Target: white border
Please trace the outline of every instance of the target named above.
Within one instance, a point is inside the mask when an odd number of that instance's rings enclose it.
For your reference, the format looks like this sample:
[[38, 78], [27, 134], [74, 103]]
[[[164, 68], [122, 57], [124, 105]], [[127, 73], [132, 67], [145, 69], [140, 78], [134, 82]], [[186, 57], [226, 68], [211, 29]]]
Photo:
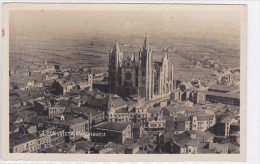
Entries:
[[[196, 4], [200, 3], [215, 4], [247, 4], [248, 8], [248, 17], [247, 36], [248, 38], [247, 55], [247, 104], [247, 152], [246, 159], [247, 163], [259, 163], [259, 104], [259, 91], [260, 93], [259, 86], [260, 82], [259, 81], [259, 44], [260, 46], [259, 37], [260, 39], [259, 32], [260, 27], [259, 25], [260, 15], [259, 11], [260, 7], [260, 1], [256, 0], [252, 0], [244, 1], [246, 0], [236, 1], [218, 1], [214, 0], [210, 1], [202, 1], [197, 0], [198, 1], [139, 1], [126, 1], [123, 3], [134, 3], [138, 2], [145, 3], [165, 3], [169, 2], [174, 3], [185, 3]], [[107, 3], [111, 2], [116, 3], [122, 3], [122, 1], [94, 1], [97, 3]], [[88, 1], [76, 0], [78, 1], [69, 1], [72, 2], [92, 2]], [[29, 2], [50, 2], [48, 1], [26, 1]], [[57, 0], [51, 2], [65, 2], [61, 1]], [[2, 12], [2, 3], [0, 9]], [[12, 2], [10, 1], [3, 1], [6, 2]], [[14, 2], [19, 2], [17, 1], [11, 1]], [[1, 22], [2, 25], [2, 19]]]

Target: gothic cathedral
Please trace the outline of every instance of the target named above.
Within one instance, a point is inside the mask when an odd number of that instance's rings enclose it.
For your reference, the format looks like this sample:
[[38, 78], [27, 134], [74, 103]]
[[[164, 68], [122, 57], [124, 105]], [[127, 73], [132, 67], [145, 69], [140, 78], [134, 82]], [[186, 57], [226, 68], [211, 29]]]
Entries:
[[109, 92], [117, 94], [124, 97], [137, 94], [150, 100], [156, 99], [162, 97], [160, 96], [169, 95], [173, 89], [173, 67], [170, 63], [168, 55], [164, 54], [162, 61], [158, 62], [153, 62], [153, 53], [148, 44], [146, 38], [145, 39], [143, 46], [140, 50], [139, 55], [139, 60], [137, 61], [134, 55], [124, 58], [122, 50], [120, 49], [117, 40], [114, 47], [109, 54]]

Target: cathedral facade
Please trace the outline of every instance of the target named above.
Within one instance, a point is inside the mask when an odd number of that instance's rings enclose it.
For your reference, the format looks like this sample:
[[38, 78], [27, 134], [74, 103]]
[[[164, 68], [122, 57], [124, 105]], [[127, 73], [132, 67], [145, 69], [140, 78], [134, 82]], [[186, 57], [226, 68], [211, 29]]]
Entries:
[[161, 61], [157, 62], [154, 62], [153, 57], [153, 52], [150, 48], [145, 37], [144, 43], [139, 53], [139, 58], [137, 61], [134, 55], [124, 58], [122, 50], [120, 49], [117, 40], [114, 47], [109, 53], [109, 89], [110, 93], [114, 93], [124, 97], [131, 95], [139, 95], [147, 99], [152, 100], [164, 95], [168, 95], [173, 89], [173, 67], [170, 63], [168, 55], [164, 54]]

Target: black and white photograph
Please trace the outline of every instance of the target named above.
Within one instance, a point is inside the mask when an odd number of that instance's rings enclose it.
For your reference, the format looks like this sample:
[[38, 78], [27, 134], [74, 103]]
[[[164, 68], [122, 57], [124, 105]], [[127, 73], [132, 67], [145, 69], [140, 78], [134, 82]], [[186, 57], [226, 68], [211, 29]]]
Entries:
[[87, 158], [93, 154], [99, 155], [110, 154], [127, 154], [144, 155], [148, 158], [154, 154], [173, 155], [178, 159], [178, 155], [199, 154], [208, 155], [214, 154], [239, 155], [244, 157], [245, 139], [245, 126], [241, 131], [241, 124], [245, 125], [245, 95], [246, 89], [242, 77], [245, 77], [246, 66], [242, 59], [246, 59], [245, 46], [245, 27], [246, 5], [209, 5], [104, 4], [100, 9], [101, 4], [87, 4], [78, 10], [71, 9], [46, 9], [39, 7], [23, 10], [16, 9], [9, 11], [9, 28], [4, 30], [9, 32], [8, 61], [9, 83], [8, 105], [1, 109], [8, 111], [9, 124], [4, 125], [9, 129], [8, 136], [7, 151], [11, 154], [17, 155], [26, 153], [41, 154], [80, 154]]

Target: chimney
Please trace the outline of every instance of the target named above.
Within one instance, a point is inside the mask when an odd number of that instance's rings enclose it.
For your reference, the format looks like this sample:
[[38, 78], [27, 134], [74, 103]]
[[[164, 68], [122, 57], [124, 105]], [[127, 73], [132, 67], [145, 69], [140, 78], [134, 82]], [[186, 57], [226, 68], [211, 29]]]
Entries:
[[190, 134], [191, 139], [196, 139], [197, 135], [195, 134]]
[[65, 120], [65, 118], [63, 114], [62, 114], [60, 118], [61, 120]]

